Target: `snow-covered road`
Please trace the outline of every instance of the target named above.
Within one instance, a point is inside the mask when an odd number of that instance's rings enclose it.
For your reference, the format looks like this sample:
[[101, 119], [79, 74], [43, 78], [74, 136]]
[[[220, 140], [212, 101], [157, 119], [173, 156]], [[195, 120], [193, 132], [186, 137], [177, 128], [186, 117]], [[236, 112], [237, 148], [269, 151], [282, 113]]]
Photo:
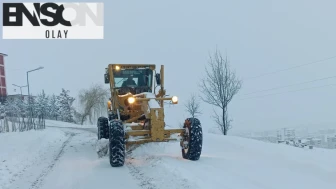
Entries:
[[95, 146], [97, 139], [96, 135], [89, 132], [82, 132], [80, 131], [75, 133], [68, 145], [64, 149], [65, 153], [60, 157], [59, 161], [50, 172], [41, 185], [40, 189], [72, 189], [76, 188], [85, 189], [99, 188], [100, 189], [123, 188], [140, 188], [137, 184], [132, 176], [130, 175], [127, 167], [123, 167], [115, 169], [112, 169], [107, 158], [98, 158], [95, 150]]
[[[58, 127], [49, 127], [43, 131], [32, 131], [20, 133], [6, 133], [0, 135], [0, 189], [28, 188], [37, 189], [59, 189], [90, 188], [109, 189], [114, 188], [141, 189], [168, 189], [177, 188], [210, 189], [214, 188], [233, 189], [298, 189], [333, 188], [336, 184], [336, 150], [312, 149], [302, 149], [284, 145], [267, 143], [243, 138], [228, 136], [224, 137], [219, 135], [204, 133], [204, 143], [203, 152], [200, 160], [195, 162], [182, 159], [178, 143], [151, 143], [139, 147], [129, 154], [124, 167], [112, 168], [109, 163], [108, 157], [98, 158], [96, 151], [97, 136], [95, 127], [79, 128], [66, 128], [58, 125]], [[9, 145], [3, 145], [5, 140]]]
[[[14, 134], [15, 141], [6, 149], [1, 148], [0, 160], [2, 160], [0, 167], [0, 189], [58, 189], [72, 189], [76, 188], [87, 189], [97, 188], [104, 189], [109, 189], [113, 186], [120, 188], [141, 188], [130, 173], [128, 167], [124, 167], [112, 169], [106, 158], [98, 158], [95, 150], [97, 138], [97, 136], [89, 127], [89, 132], [79, 129], [73, 129], [48, 127], [45, 131], [32, 131], [20, 133], [9, 133], [3, 134], [11, 140]], [[17, 143], [21, 140], [22, 143]]]

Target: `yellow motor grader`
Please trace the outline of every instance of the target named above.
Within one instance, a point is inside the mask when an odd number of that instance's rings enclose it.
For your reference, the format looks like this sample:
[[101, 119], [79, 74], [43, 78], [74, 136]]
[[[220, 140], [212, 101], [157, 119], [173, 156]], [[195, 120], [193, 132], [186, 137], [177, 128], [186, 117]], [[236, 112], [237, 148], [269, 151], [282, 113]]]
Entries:
[[[203, 138], [201, 125], [199, 120], [195, 118], [187, 118], [184, 122], [183, 128], [171, 129], [165, 129], [164, 101], [168, 101], [172, 104], [178, 104], [178, 99], [176, 96], [168, 97], [164, 88], [164, 66], [162, 65], [159, 73], [156, 73], [156, 66], [153, 64], [146, 65], [138, 64], [109, 64], [105, 71], [105, 83], [110, 85], [111, 96], [107, 106], [108, 111], [107, 117], [99, 117], [97, 122], [98, 132], [98, 140], [103, 138], [109, 140], [109, 158], [111, 167], [119, 167], [124, 165], [126, 151], [133, 146], [151, 142], [166, 142], [176, 140], [180, 140], [180, 145], [182, 149], [182, 157], [191, 160], [198, 160], [201, 154]], [[156, 92], [158, 85], [161, 88]], [[174, 138], [173, 135], [179, 135]]]

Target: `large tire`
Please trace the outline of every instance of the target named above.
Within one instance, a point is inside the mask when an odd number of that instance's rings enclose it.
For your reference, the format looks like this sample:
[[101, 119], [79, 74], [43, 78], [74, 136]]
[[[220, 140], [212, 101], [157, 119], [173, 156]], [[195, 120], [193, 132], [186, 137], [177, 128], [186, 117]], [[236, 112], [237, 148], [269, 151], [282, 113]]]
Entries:
[[109, 121], [111, 121], [115, 119], [118, 119], [118, 115], [112, 112], [110, 113], [109, 113], [108, 117]]
[[103, 139], [101, 138], [108, 139], [109, 137], [109, 131], [108, 122], [108, 118], [103, 117], [99, 117], [97, 122], [98, 132], [98, 140]]
[[122, 121], [120, 120], [113, 120], [110, 122], [110, 126], [109, 145], [109, 155], [110, 165], [113, 167], [119, 167], [124, 165], [125, 157], [125, 133]]
[[203, 141], [203, 136], [202, 129], [200, 121], [196, 118], [189, 118], [185, 120], [184, 127], [186, 130], [186, 134], [184, 139], [187, 143], [187, 145], [184, 149], [182, 146], [182, 158], [194, 161], [199, 160], [200, 156], [201, 156]]

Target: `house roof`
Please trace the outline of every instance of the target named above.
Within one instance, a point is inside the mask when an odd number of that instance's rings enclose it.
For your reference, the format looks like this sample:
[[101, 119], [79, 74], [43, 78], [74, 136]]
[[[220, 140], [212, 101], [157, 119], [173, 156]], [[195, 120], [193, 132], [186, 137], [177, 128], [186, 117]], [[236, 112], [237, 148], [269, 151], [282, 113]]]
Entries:
[[[9, 95], [6, 96], [21, 96], [21, 95], [22, 94], [13, 94]], [[25, 95], [23, 93], [22, 96], [28, 96], [29, 95]]]
[[[13, 94], [11, 95], [7, 95], [7, 97], [21, 97], [21, 94]], [[22, 94], [23, 97], [28, 97], [28, 95]], [[34, 98], [37, 96], [32, 96]]]
[[0, 56], [9, 56], [7, 54], [1, 53], [0, 52]]

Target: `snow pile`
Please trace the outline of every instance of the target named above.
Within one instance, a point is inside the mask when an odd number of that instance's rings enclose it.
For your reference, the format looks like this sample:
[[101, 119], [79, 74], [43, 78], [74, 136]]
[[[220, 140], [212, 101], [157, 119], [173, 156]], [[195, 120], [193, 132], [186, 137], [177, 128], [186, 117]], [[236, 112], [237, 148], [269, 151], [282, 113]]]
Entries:
[[97, 140], [96, 147], [96, 151], [98, 155], [99, 158], [101, 158], [107, 155], [108, 153], [109, 143], [109, 139], [99, 139], [101, 140]]
[[[153, 99], [150, 99], [148, 102], [149, 108], [161, 108], [157, 100]], [[153, 93], [144, 92], [143, 94], [147, 95], [146, 96], [146, 98], [156, 98], [155, 94]]]
[[[52, 161], [59, 151], [63, 143], [67, 138], [63, 132], [57, 129], [47, 129], [45, 130], [29, 131], [21, 132], [1, 133], [0, 136], [0, 188], [5, 189], [10, 186], [14, 182], [19, 180], [30, 179], [27, 177], [21, 178], [25, 171], [29, 171], [31, 177], [37, 176], [33, 174], [40, 174], [38, 169], [44, 166], [48, 166], [50, 160]], [[31, 171], [32, 168], [35, 171]]]
[[161, 108], [158, 102], [154, 99], [150, 99], [148, 103], [149, 107], [152, 108]]

